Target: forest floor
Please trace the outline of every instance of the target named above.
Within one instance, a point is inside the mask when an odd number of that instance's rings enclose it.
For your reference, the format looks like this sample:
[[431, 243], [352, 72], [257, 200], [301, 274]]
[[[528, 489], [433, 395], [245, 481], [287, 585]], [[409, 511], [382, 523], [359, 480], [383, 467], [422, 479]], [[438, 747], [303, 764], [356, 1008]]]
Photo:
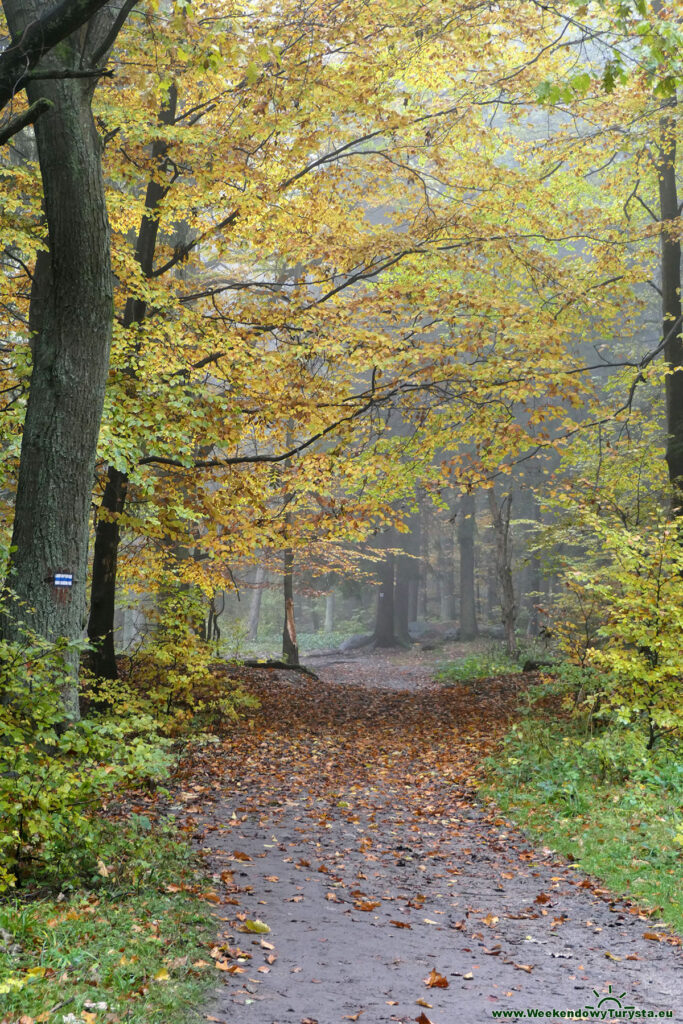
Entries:
[[[212, 876], [219, 936], [210, 954], [224, 981], [202, 1013], [206, 1020], [223, 1024], [340, 1024], [344, 1021], [479, 1024], [496, 1019], [563, 1018], [568, 1010], [587, 1019], [665, 1018], [683, 1021], [683, 961], [678, 940], [644, 911], [609, 893], [549, 849], [536, 846], [491, 807], [475, 799], [484, 757], [490, 756], [513, 718], [526, 677], [506, 676], [471, 685], [440, 686], [433, 683], [434, 658], [417, 651], [322, 657], [313, 663], [321, 681], [287, 670], [255, 670], [249, 674], [249, 688], [261, 699], [261, 709], [222, 746], [187, 766], [180, 802]], [[459, 653], [445, 648], [441, 658]]]

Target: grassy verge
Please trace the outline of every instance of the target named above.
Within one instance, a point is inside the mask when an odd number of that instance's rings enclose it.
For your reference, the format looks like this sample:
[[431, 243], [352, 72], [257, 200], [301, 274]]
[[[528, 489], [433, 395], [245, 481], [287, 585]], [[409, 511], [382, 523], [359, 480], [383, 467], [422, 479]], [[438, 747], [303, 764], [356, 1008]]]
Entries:
[[516, 823], [574, 862], [583, 870], [601, 879], [613, 892], [629, 895], [683, 934], [683, 757], [680, 747], [669, 745], [646, 751], [645, 738], [634, 729], [612, 727], [591, 736], [577, 720], [558, 712], [558, 699], [542, 705], [532, 703], [507, 736], [502, 749], [488, 761], [489, 776], [482, 795], [489, 797]]
[[[171, 825], [142, 833], [137, 829], [118, 830], [118, 839], [108, 848], [98, 888], [48, 896], [15, 894], [0, 901], [0, 1011], [3, 1024], [46, 1022], [57, 1024], [114, 1024], [184, 1024], [192, 1020], [213, 978], [208, 948], [215, 930], [208, 903], [200, 897], [207, 884], [199, 873], [190, 848]], [[117, 852], [121, 854], [121, 864], [133, 863], [132, 869], [116, 870]]]

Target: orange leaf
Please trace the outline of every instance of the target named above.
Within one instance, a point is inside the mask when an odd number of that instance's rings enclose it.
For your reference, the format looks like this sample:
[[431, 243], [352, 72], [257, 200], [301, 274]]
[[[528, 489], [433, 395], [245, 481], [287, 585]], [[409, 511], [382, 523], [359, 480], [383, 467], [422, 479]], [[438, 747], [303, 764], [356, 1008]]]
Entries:
[[441, 975], [433, 968], [429, 975], [423, 979], [425, 986], [430, 987], [445, 988], [449, 987], [449, 983], [445, 976]]

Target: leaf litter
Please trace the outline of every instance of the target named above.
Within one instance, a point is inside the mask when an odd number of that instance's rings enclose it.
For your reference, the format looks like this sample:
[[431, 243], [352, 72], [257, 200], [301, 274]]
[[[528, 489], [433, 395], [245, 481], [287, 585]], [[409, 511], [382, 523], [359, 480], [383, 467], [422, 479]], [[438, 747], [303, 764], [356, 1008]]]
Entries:
[[[246, 974], [222, 968], [225, 981], [206, 1010], [230, 1024], [242, 1024], [244, 1006], [263, 1003], [259, 1024], [297, 1024], [306, 1019], [324, 1024], [361, 1019], [368, 1024], [388, 1020], [386, 1006], [395, 1007], [391, 1020], [438, 1024], [490, 1015], [490, 1006], [564, 1008], [588, 1004], [611, 985], [627, 992], [630, 1003], [649, 1009], [673, 1009], [657, 992], [680, 990], [678, 950], [643, 936], [644, 913], [624, 899], [618, 899], [546, 848], [537, 849], [496, 811], [475, 801], [484, 758], [494, 753], [515, 715], [523, 676], [501, 676], [472, 685], [438, 686], [431, 683], [431, 667], [412, 652], [400, 656], [381, 654], [316, 669], [323, 678], [315, 681], [288, 670], [245, 669], [243, 682], [262, 702], [251, 723], [240, 724], [224, 743], [187, 761], [182, 769], [188, 780], [204, 782], [203, 804], [190, 809], [185, 821], [203, 853], [221, 903], [224, 942], [236, 943], [240, 932], [251, 948], [223, 956], [225, 967], [249, 967]], [[269, 944], [247, 926], [267, 923]], [[640, 960], [637, 978], [623, 961]], [[415, 1006], [429, 1006], [431, 1015], [415, 1017]], [[420, 997], [427, 985], [431, 1004]]]

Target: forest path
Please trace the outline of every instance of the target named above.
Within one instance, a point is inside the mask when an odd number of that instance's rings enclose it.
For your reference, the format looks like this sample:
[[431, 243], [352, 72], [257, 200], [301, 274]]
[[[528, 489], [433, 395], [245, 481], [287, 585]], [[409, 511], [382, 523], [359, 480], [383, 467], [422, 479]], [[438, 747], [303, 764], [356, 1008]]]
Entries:
[[[481, 1024], [497, 1019], [530, 1019], [501, 1011], [530, 1008], [548, 1012], [597, 1008], [607, 1020], [609, 1007], [683, 1022], [682, 954], [649, 919], [625, 902], [616, 900], [546, 849], [537, 849], [498, 814], [476, 802], [473, 789], [482, 758], [491, 752], [515, 712], [521, 677], [503, 677], [472, 686], [438, 687], [417, 656], [412, 674], [405, 670], [411, 656], [373, 655], [326, 665], [322, 682], [287, 671], [257, 671], [249, 684], [263, 702], [252, 728], [241, 727], [217, 753], [204, 781], [195, 775], [187, 807], [215, 883], [220, 934], [212, 954], [225, 981], [203, 1012], [206, 1020], [228, 1024], [335, 1024], [358, 1020], [363, 1024], [418, 1021], [422, 1024]], [[367, 672], [381, 675], [385, 685], [372, 687], [354, 681]], [[250, 933], [248, 921], [267, 922], [268, 934]], [[663, 941], [645, 940], [644, 933], [661, 934]]]

